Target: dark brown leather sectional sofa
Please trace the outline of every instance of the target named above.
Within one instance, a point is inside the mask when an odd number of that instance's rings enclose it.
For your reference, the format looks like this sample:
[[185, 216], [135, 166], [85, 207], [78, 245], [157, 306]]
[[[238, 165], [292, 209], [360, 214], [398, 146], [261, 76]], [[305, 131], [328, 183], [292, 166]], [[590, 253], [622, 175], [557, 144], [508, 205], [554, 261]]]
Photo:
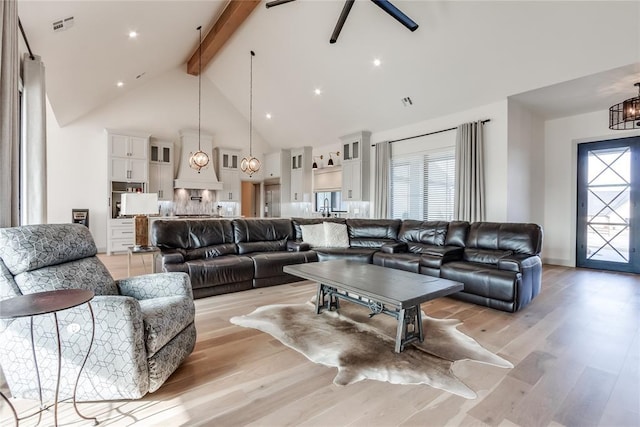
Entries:
[[[465, 285], [465, 290], [452, 297], [501, 310], [514, 312], [526, 306], [540, 292], [542, 268], [540, 256], [543, 235], [540, 226], [533, 224], [515, 223], [419, 221], [413, 220], [375, 219], [294, 218], [290, 219], [250, 219], [156, 220], [152, 228], [152, 242], [161, 249], [163, 271], [182, 271], [190, 274], [195, 298], [291, 282], [301, 280], [282, 272], [283, 265], [339, 259], [349, 259], [459, 281]], [[328, 221], [346, 224], [350, 246], [346, 248], [312, 248], [302, 240], [301, 225], [316, 224]]]

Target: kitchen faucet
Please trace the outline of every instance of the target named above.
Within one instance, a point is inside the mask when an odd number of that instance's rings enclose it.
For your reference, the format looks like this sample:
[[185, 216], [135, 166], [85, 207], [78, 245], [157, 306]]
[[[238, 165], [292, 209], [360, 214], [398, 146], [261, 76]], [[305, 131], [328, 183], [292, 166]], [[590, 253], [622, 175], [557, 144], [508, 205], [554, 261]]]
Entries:
[[330, 217], [329, 206], [328, 198], [325, 198], [323, 204], [323, 217]]

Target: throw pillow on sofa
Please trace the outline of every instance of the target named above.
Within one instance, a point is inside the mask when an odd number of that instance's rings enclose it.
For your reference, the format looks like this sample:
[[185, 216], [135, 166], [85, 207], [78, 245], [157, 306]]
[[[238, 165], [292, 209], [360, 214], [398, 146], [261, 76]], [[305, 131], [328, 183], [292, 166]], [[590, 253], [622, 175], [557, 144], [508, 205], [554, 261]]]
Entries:
[[302, 234], [302, 239], [304, 242], [309, 244], [311, 248], [318, 247], [325, 247], [325, 232], [323, 224], [314, 224], [310, 225], [300, 225], [301, 230]]
[[326, 247], [341, 248], [346, 248], [350, 247], [349, 237], [346, 224], [342, 224], [329, 222], [323, 222], [325, 241]]

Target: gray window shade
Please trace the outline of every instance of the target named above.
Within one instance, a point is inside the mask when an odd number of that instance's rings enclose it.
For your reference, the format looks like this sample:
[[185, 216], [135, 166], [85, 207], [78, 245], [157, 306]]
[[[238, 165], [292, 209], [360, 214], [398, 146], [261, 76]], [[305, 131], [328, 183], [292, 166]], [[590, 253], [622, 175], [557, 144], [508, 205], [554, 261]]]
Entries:
[[455, 179], [455, 147], [447, 147], [447, 148], [426, 152], [413, 153], [393, 156], [391, 160], [391, 218], [430, 220], [442, 220], [449, 221], [453, 219]]

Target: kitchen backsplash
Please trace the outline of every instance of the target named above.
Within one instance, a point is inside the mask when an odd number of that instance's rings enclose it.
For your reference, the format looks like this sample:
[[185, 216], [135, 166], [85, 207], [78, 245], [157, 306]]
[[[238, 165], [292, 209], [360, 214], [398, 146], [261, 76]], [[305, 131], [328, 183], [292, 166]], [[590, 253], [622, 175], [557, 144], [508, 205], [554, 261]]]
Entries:
[[191, 215], [208, 215], [237, 216], [239, 213], [238, 203], [232, 202], [217, 202], [215, 192], [208, 190], [200, 190], [178, 189], [174, 191], [174, 201], [169, 201], [159, 202], [160, 212], [160, 216]]

